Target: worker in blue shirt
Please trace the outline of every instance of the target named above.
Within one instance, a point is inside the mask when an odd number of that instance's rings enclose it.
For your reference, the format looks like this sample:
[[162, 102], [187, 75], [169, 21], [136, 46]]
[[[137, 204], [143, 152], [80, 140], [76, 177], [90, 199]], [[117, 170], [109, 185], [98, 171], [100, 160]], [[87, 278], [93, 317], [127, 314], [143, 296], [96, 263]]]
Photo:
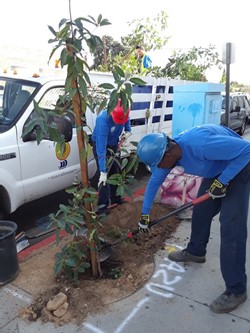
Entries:
[[171, 139], [163, 133], [155, 133], [144, 136], [138, 143], [137, 152], [140, 160], [151, 168], [152, 174], [147, 186], [143, 203], [141, 219], [138, 224], [140, 231], [147, 232], [150, 221], [150, 210], [158, 189], [174, 166], [182, 166], [186, 173], [204, 177], [198, 192], [198, 197], [208, 192], [213, 200], [210, 199], [194, 207], [192, 217], [191, 237], [187, 247], [181, 251], [177, 251], [169, 253], [169, 259], [178, 262], [192, 262], [205, 263], [206, 247], [209, 240], [211, 223], [214, 216], [220, 213], [221, 236], [220, 257], [221, 270], [226, 288], [225, 292], [214, 300], [209, 308], [216, 313], [225, 313], [233, 310], [247, 299], [247, 279], [245, 267], [246, 257], [247, 225], [250, 185], [250, 143], [228, 128], [218, 125], [201, 125], [186, 131]]
[[146, 69], [152, 67], [152, 61], [149, 55], [146, 54], [144, 48], [141, 46], [136, 46], [136, 51], [138, 58], [140, 62], [140, 73], [144, 73]]
[[[113, 204], [121, 204], [125, 202], [122, 197], [116, 195], [117, 185], [109, 185], [107, 181], [108, 176], [121, 172], [118, 164], [116, 155], [119, 141], [122, 136], [122, 140], [127, 140], [131, 134], [131, 128], [129, 115], [130, 111], [129, 109], [125, 114], [123, 107], [120, 105], [121, 101], [119, 98], [117, 105], [112, 112], [108, 116], [107, 110], [104, 110], [97, 116], [95, 125], [92, 136], [93, 144], [93, 151], [94, 155], [97, 159], [97, 165], [100, 173], [98, 185], [99, 191], [99, 198], [98, 205], [100, 214], [105, 214], [110, 203]], [[107, 166], [107, 159], [110, 157], [114, 157], [111, 167]]]

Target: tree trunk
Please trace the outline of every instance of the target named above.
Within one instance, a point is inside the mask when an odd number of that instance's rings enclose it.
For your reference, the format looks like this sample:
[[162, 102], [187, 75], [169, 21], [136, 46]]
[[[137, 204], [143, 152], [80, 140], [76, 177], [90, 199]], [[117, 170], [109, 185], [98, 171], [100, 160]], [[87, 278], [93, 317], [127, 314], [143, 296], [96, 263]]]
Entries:
[[[82, 182], [84, 187], [88, 187], [89, 185], [88, 174], [87, 155], [82, 153], [86, 149], [85, 144], [85, 140], [82, 121], [81, 114], [81, 102], [80, 97], [78, 91], [73, 98], [73, 110], [75, 115], [75, 119], [77, 134], [77, 138], [79, 154], [81, 173]], [[88, 233], [88, 243], [90, 250], [91, 259], [92, 273], [93, 277], [98, 277], [98, 266], [97, 257], [95, 249], [96, 249], [96, 244], [92, 239], [90, 242], [91, 224], [91, 214], [88, 212], [92, 211], [91, 203], [86, 202], [84, 205], [86, 209], [86, 222]], [[73, 78], [71, 84], [73, 88], [77, 88], [77, 81]], [[85, 197], [89, 197], [89, 194], [85, 193]], [[87, 156], [84, 159], [83, 156]]]

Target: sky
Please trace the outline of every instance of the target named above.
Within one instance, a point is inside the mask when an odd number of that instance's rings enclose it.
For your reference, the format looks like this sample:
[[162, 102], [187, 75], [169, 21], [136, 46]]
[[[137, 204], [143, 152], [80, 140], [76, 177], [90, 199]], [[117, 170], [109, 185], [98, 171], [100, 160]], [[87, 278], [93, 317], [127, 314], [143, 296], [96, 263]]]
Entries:
[[[120, 37], [130, 33], [131, 29], [127, 23], [135, 19], [140, 19], [148, 17], [154, 18], [162, 10], [168, 14], [168, 27], [166, 33], [170, 38], [166, 48], [158, 53], [150, 53], [154, 65], [165, 65], [174, 49], [188, 50], [193, 47], [207, 47], [211, 44], [215, 45], [220, 55], [226, 43], [231, 43], [235, 49], [235, 63], [230, 66], [230, 80], [250, 85], [249, 52], [250, 48], [249, 31], [250, 15], [247, 4], [247, 0], [228, 1], [212, 0], [158, 0], [149, 4], [145, 2], [128, 0], [123, 1], [111, 0], [71, 0], [71, 6], [73, 19], [78, 17], [91, 15], [96, 18], [100, 14], [111, 22], [110, 26], [100, 29], [99, 33], [109, 35], [120, 42]], [[49, 54], [52, 47], [47, 40], [53, 36], [48, 29], [48, 24], [57, 29], [59, 23], [62, 18], [69, 18], [69, 0], [7, 0], [1, 5], [0, 38], [2, 49], [1, 53], [8, 57], [12, 51], [12, 47], [20, 48], [24, 47], [32, 54]], [[212, 82], [219, 82], [222, 73], [214, 70], [207, 78]], [[25, 57], [25, 53], [15, 51], [16, 58]], [[9, 58], [13, 59], [13, 52]]]

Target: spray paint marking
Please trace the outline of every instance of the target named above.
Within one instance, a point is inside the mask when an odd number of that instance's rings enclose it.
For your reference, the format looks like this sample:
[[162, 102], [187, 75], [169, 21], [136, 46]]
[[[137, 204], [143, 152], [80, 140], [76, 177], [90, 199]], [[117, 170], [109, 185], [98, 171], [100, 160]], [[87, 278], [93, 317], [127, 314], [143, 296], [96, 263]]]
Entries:
[[[173, 298], [174, 294], [173, 293], [175, 289], [172, 286], [180, 281], [183, 278], [180, 276], [175, 276], [171, 281], [168, 275], [169, 271], [181, 273], [185, 273], [185, 269], [180, 265], [175, 262], [170, 261], [166, 256], [162, 259], [168, 263], [166, 264], [161, 264], [159, 265], [160, 269], [156, 271], [151, 280], [154, 279], [160, 278], [162, 279], [162, 283], [155, 282], [151, 281], [145, 286], [148, 291], [162, 297], [169, 298]], [[169, 253], [183, 248], [176, 245], [168, 244], [164, 247], [168, 252]]]
[[[186, 271], [182, 266], [175, 262], [169, 260], [168, 257], [163, 257], [164, 262], [158, 266], [159, 268], [154, 274], [151, 279], [149, 283], [145, 285], [146, 289], [153, 294], [158, 295], [162, 297], [169, 298], [173, 298], [175, 295], [172, 293], [176, 290], [173, 286], [183, 278], [179, 275], [175, 275], [171, 280], [167, 274], [171, 271], [172, 275], [176, 272], [182, 274]], [[141, 308], [150, 298], [146, 297], [141, 300], [135, 307], [131, 312], [113, 333], [122, 333], [124, 328], [133, 318], [136, 314]], [[168, 253], [178, 250], [183, 249], [180, 246], [166, 243], [165, 249], [166, 249]], [[105, 332], [97, 328], [93, 325], [89, 323], [85, 323], [84, 326], [89, 329], [94, 333], [105, 333]], [[160, 277], [162, 283], [151, 281], [153, 279], [159, 279]]]
[[15, 297], [16, 297], [21, 300], [26, 302], [27, 303], [31, 303], [32, 301], [32, 299], [25, 296], [21, 294], [20, 294], [16, 291], [10, 288], [6, 287], [4, 287], [3, 290], [7, 293], [13, 295]]
[[174, 251], [176, 251], [176, 247], [173, 245], [167, 245], [163, 248], [169, 253], [170, 253]]
[[97, 333], [105, 333], [104, 331], [97, 328], [93, 325], [89, 323], [84, 323], [84, 324], [83, 326], [87, 328], [92, 332]]
[[[113, 333], [121, 333], [126, 325], [127, 325], [141, 308], [149, 299], [149, 297], [147, 297], [138, 302], [138, 303], [128, 316], [125, 319], [118, 327]], [[84, 327], [85, 327], [91, 330], [91, 332], [96, 333], [105, 333], [104, 331], [97, 328], [93, 325], [89, 323], [84, 323]]]
[[135, 315], [148, 300], [149, 298], [147, 297], [143, 299], [135, 306], [135, 308], [133, 310], [127, 317], [119, 326], [114, 332], [114, 333], [118, 333], [122, 332], [123, 329], [128, 323]]

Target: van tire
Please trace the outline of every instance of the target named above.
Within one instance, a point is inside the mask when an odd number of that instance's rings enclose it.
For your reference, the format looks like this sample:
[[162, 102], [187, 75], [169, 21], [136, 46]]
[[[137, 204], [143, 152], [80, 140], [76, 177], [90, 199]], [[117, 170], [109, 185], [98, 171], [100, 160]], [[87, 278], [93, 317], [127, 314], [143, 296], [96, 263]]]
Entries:
[[3, 186], [0, 186], [0, 220], [3, 220], [10, 212], [10, 206], [11, 208], [10, 202], [10, 198], [7, 192]]
[[242, 123], [242, 125], [239, 130], [239, 135], [241, 135], [241, 137], [244, 133], [246, 129], [246, 127], [247, 121], [246, 121]]

